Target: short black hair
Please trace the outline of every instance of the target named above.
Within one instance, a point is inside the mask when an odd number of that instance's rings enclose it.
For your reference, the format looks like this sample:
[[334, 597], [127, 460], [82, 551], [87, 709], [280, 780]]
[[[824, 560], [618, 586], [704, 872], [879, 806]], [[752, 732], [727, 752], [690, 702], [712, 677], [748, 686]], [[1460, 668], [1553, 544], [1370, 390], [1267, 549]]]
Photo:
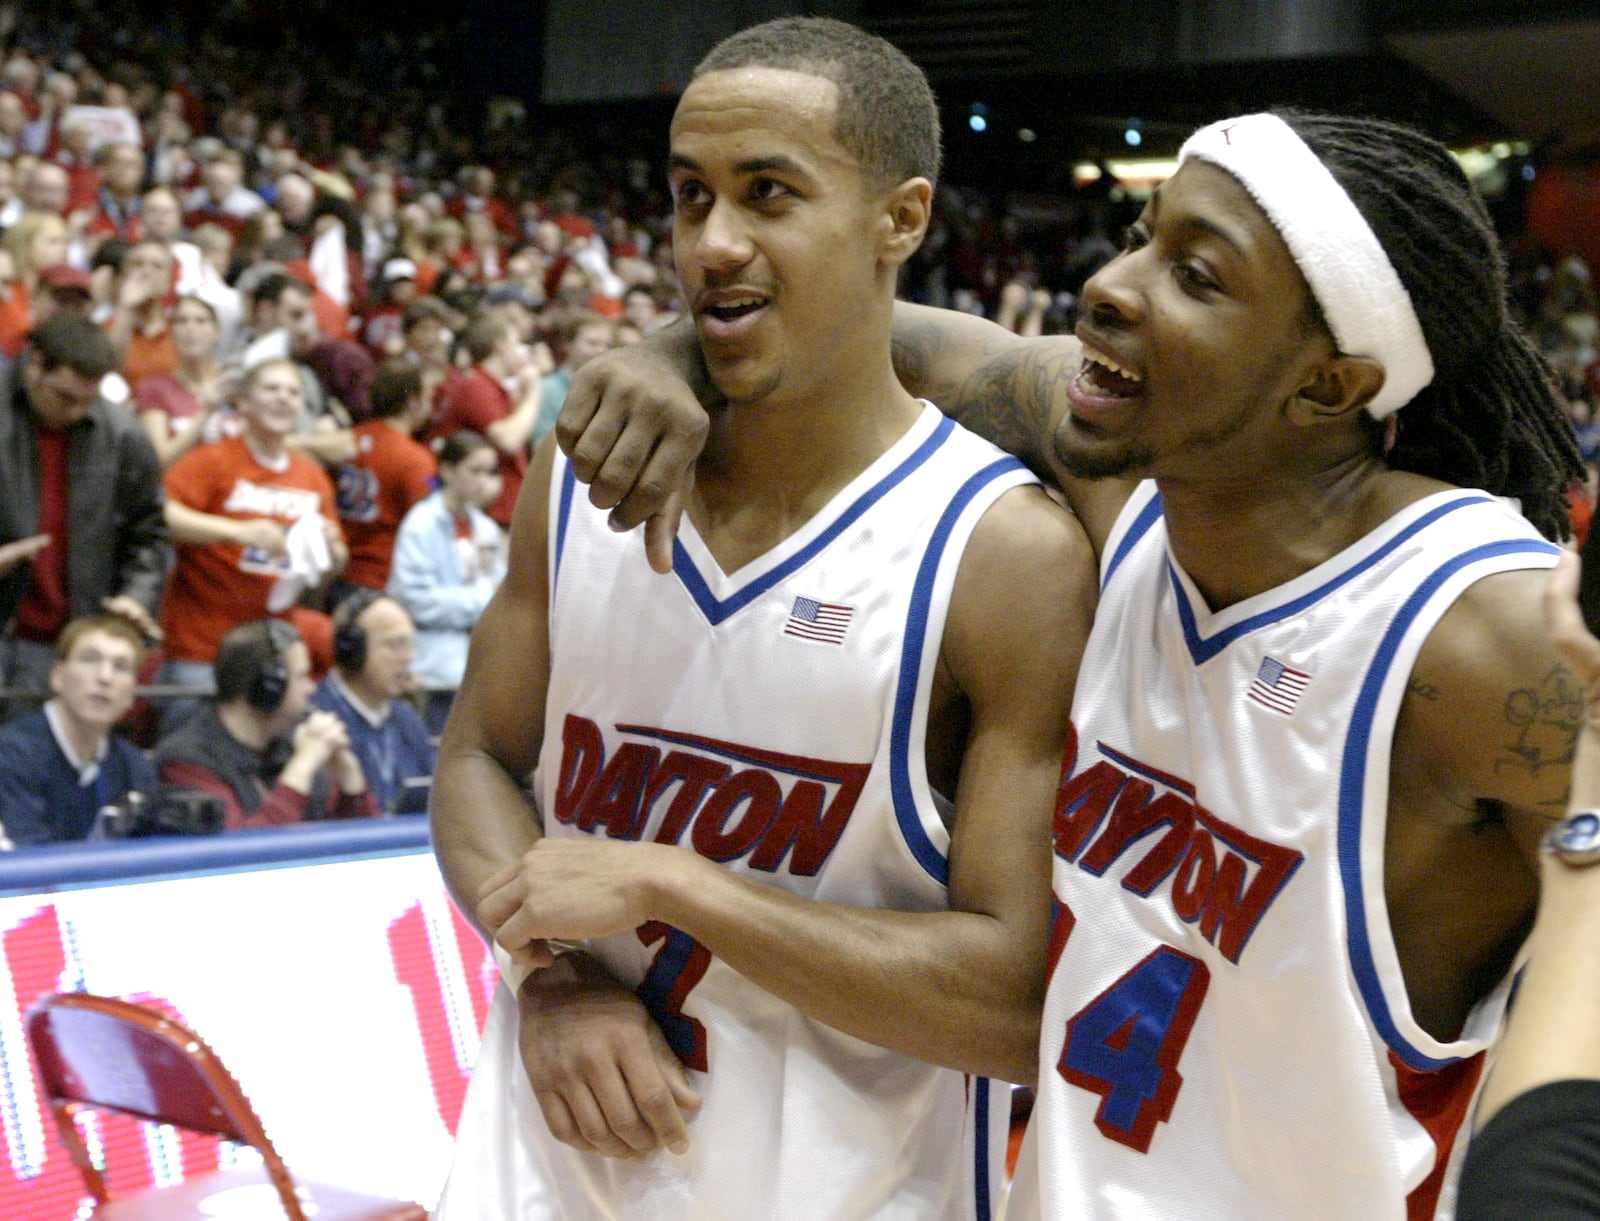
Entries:
[[103, 377], [118, 366], [117, 354], [107, 333], [88, 319], [76, 314], [56, 314], [34, 329], [30, 336], [31, 348], [39, 356], [42, 372], [49, 372], [65, 364], [82, 377], [97, 379]]
[[[1549, 364], [1509, 315], [1504, 257], [1486, 207], [1448, 148], [1422, 133], [1392, 121], [1285, 110], [1277, 112], [1323, 162], [1368, 222], [1409, 294], [1435, 366], [1435, 379], [1398, 412], [1395, 441], [1385, 458], [1391, 467], [1517, 499], [1525, 516], [1547, 537], [1561, 539], [1571, 533], [1566, 488], [1584, 475], [1573, 431]], [[1384, 424], [1370, 421], [1375, 445]]]
[[430, 319], [448, 327], [451, 315], [449, 309], [442, 301], [432, 296], [424, 296], [414, 300], [405, 307], [401, 317], [401, 332], [407, 334], [423, 321]]
[[707, 73], [755, 66], [800, 72], [831, 80], [838, 88], [835, 136], [878, 185], [889, 185], [920, 176], [935, 184], [940, 166], [940, 125], [937, 104], [924, 72], [892, 44], [849, 23], [826, 18], [788, 17], [759, 24], [732, 35], [713, 48], [693, 70], [695, 79]]
[[270, 667], [285, 668], [287, 649], [303, 639], [293, 624], [286, 620], [267, 618], [248, 622], [232, 629], [222, 638], [213, 662], [216, 704], [226, 704], [247, 698], [263, 672]]
[[263, 277], [247, 295], [252, 302], [265, 302], [277, 305], [285, 292], [298, 292], [310, 294], [312, 290], [304, 282], [289, 274], [282, 272], [273, 272]]
[[481, 449], [492, 448], [492, 443], [480, 433], [470, 429], [459, 429], [448, 436], [438, 445], [437, 460], [441, 467], [454, 467]]
[[473, 315], [463, 330], [461, 344], [475, 365], [488, 358], [507, 331], [515, 329], [516, 323], [512, 318], [497, 307], [488, 307]]
[[422, 373], [418, 366], [406, 360], [397, 358], [385, 362], [375, 373], [369, 389], [369, 403], [372, 418], [385, 419], [402, 415], [409, 400], [422, 393]]

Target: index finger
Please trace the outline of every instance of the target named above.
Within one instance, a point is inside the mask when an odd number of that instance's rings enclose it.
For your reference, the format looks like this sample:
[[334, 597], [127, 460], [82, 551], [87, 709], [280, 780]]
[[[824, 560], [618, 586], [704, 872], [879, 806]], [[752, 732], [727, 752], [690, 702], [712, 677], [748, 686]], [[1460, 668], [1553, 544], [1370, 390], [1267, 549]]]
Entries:
[[[686, 1093], [685, 1102], [692, 1098], [697, 1106], [698, 1100], [681, 1080], [676, 1086], [665, 1077], [667, 1070], [655, 1054], [638, 1054], [638, 1049], [630, 1047], [619, 1066], [635, 1107], [661, 1146], [679, 1155], [687, 1152], [689, 1145], [688, 1129], [680, 1104], [680, 1093]], [[665, 1042], [659, 1035], [659, 1029], [652, 1029], [650, 1043]], [[672, 1053], [663, 1046], [660, 1053], [670, 1057]]]

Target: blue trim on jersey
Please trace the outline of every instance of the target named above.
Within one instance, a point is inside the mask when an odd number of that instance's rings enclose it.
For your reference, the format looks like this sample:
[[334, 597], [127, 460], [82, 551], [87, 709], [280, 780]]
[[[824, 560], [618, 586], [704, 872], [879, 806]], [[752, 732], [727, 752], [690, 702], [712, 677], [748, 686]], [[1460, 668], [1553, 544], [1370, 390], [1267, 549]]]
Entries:
[[1107, 588], [1114, 573], [1134, 547], [1162, 515], [1164, 505], [1158, 490], [1143, 509], [1139, 512], [1118, 544], [1108, 564], [1100, 585], [1101, 593]]
[[550, 601], [553, 606], [554, 592], [559, 579], [561, 562], [564, 554], [564, 545], [576, 483], [575, 473], [570, 463], [563, 461], [556, 527], [555, 542], [555, 553], [550, 583]]
[[[773, 767], [772, 760], [740, 749], [714, 746], [701, 737], [684, 733], [659, 730], [632, 724], [619, 724], [616, 729], [631, 736], [656, 740], [676, 745], [687, 745], [704, 754], [720, 756], [741, 763], [764, 768]], [[812, 772], [786, 765], [783, 770], [788, 774], [829, 784], [840, 784], [839, 775]]]
[[953, 496], [930, 537], [915, 579], [903, 642], [891, 733], [890, 778], [895, 815], [905, 840], [915, 859], [937, 883], [948, 885], [948, 861], [932, 843], [920, 818], [912, 787], [909, 765], [911, 724], [934, 585], [946, 545], [960, 515], [975, 496], [996, 479], [1025, 468], [1016, 458], [1002, 457], [970, 476]]
[[712, 626], [720, 623], [790, 576], [832, 542], [884, 496], [923, 464], [947, 441], [954, 431], [954, 420], [943, 417], [928, 438], [896, 468], [866, 491], [809, 545], [769, 572], [724, 600], [717, 600], [680, 541], [675, 541], [673, 552], [673, 570]]
[[1209, 660], [1242, 636], [1295, 615], [1323, 598], [1376, 564], [1433, 522], [1450, 513], [1481, 503], [1496, 503], [1495, 498], [1479, 493], [1465, 495], [1434, 508], [1413, 522], [1369, 555], [1315, 589], [1288, 602], [1241, 621], [1203, 641], [1198, 634], [1194, 612], [1170, 558], [1167, 562], [1168, 575], [1175, 597], [1183, 633], [1193, 661], [1197, 666]]
[[989, 1113], [991, 1102], [991, 1081], [987, 1078], [980, 1077], [972, 1079], [976, 1093], [974, 1112], [975, 1146], [975, 1221], [991, 1221], [990, 1199], [989, 1132]]
[[1361, 874], [1361, 845], [1367, 760], [1376, 707], [1401, 642], [1423, 608], [1454, 574], [1471, 564], [1501, 556], [1516, 554], [1559, 554], [1559, 549], [1545, 541], [1502, 540], [1474, 548], [1442, 564], [1419, 585], [1393, 618], [1380, 644], [1357, 697], [1341, 766], [1337, 834], [1339, 864], [1345, 897], [1348, 946], [1352, 968], [1371, 1020], [1389, 1048], [1414, 1070], [1433, 1071], [1455, 1062], [1460, 1058], [1435, 1059], [1417, 1050], [1400, 1034], [1390, 1013], [1373, 958], [1366, 922], [1366, 906]]

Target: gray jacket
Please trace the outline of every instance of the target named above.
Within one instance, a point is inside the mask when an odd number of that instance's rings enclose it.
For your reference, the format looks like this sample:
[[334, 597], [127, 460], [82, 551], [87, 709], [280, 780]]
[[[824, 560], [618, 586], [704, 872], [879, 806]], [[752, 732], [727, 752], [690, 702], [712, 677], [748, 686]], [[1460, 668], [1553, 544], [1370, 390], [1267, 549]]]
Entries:
[[[128, 594], [157, 617], [173, 553], [163, 513], [164, 498], [159, 461], [147, 437], [130, 409], [99, 400], [71, 431], [68, 446], [69, 518], [67, 590], [71, 617], [99, 612], [104, 597]], [[0, 375], [0, 542], [12, 541], [38, 533], [39, 463], [35, 424], [20, 378], [24, 354]], [[32, 565], [22, 562], [0, 577], [0, 628], [8, 628], [28, 588]]]

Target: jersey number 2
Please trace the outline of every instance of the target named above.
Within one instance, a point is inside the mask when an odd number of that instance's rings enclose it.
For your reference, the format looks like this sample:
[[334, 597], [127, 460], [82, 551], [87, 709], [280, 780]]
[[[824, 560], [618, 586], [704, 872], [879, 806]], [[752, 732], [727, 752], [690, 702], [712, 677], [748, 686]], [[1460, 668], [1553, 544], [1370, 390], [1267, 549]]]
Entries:
[[661, 921], [649, 921], [635, 930], [644, 946], [662, 943], [636, 992], [663, 1032], [671, 1049], [687, 1067], [703, 1072], [707, 1071], [706, 1033], [702, 1022], [683, 1014], [682, 1007], [688, 996], [704, 975], [711, 961], [710, 952], [685, 933]]
[[[1167, 1121], [1183, 1080], [1177, 1066], [1209, 985], [1209, 967], [1201, 960], [1164, 944], [1153, 951], [1068, 1020], [1057, 1070], [1067, 1082], [1102, 1096], [1094, 1122], [1105, 1136], [1141, 1152], [1147, 1152], [1157, 1123]], [[1071, 914], [1062, 907], [1057, 913], [1058, 921], [1072, 921]]]

